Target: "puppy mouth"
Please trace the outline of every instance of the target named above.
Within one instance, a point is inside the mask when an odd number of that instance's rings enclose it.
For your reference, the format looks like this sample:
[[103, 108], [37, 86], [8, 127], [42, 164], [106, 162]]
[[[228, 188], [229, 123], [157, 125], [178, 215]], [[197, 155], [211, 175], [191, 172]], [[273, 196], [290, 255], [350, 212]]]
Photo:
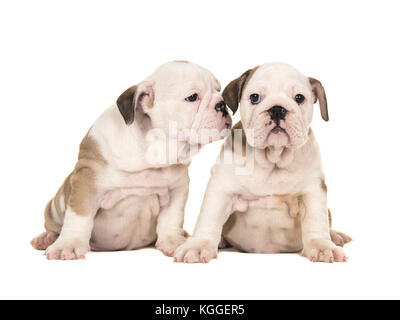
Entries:
[[279, 125], [281, 124], [275, 124], [275, 125], [271, 130], [270, 128], [267, 136], [267, 138], [272, 135], [286, 134], [284, 135], [289, 136], [286, 130], [286, 129], [283, 128]]
[[266, 139], [273, 138], [273, 139], [281, 137], [280, 138], [280, 139], [284, 137], [285, 135], [289, 140], [289, 135], [285, 129], [283, 128], [278, 124], [276, 124], [268, 133]]
[[281, 132], [286, 133], [286, 130], [281, 127], [278, 125], [276, 126], [269, 132], [273, 134], [277, 134]]

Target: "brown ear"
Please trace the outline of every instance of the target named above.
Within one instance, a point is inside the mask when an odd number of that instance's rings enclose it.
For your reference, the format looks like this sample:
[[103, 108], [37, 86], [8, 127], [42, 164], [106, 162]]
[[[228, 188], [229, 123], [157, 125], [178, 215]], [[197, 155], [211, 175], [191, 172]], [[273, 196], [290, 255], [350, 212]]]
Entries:
[[319, 102], [321, 115], [324, 120], [327, 121], [329, 120], [329, 116], [328, 111], [326, 93], [325, 95], [325, 90], [320, 81], [313, 78], [309, 78], [309, 80], [313, 89], [314, 95], [315, 95], [315, 99], [314, 103], [316, 103], [318, 99]]
[[121, 114], [124, 119], [126, 124], [131, 125], [136, 117], [141, 127], [142, 126], [147, 125], [150, 119], [146, 113], [144, 112], [143, 107], [148, 108], [152, 108], [154, 100], [154, 95], [152, 87], [152, 83], [145, 82], [137, 86], [133, 86], [129, 88], [122, 93], [117, 100], [117, 105]]
[[126, 90], [121, 94], [117, 100], [117, 105], [121, 114], [122, 115], [124, 119], [126, 124], [128, 125], [132, 124], [134, 120], [135, 104], [135, 97], [137, 89], [137, 86], [132, 86]]
[[232, 110], [233, 114], [237, 111], [241, 97], [242, 92], [245, 85], [250, 78], [250, 77], [254, 72], [257, 68], [258, 67], [251, 69], [250, 69], [243, 73], [241, 76], [234, 80], [230, 82], [226, 88], [224, 90], [222, 94], [224, 100], [228, 107]]

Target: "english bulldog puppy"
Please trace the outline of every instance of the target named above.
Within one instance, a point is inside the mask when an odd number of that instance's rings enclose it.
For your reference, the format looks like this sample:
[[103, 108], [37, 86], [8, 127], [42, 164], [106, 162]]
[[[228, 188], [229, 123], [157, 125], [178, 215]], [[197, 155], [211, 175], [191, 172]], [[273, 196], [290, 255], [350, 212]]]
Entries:
[[220, 159], [212, 169], [211, 175], [193, 236], [176, 250], [174, 255], [175, 261], [192, 263], [199, 262], [206, 263], [217, 256], [218, 246], [223, 235], [223, 241], [242, 251], [252, 253], [291, 253], [300, 252], [312, 261], [331, 262], [343, 262], [347, 259], [344, 250], [340, 247], [351, 240], [347, 235], [331, 230], [330, 223], [330, 213], [327, 206], [327, 190], [318, 146], [310, 126], [313, 113], [313, 104], [319, 101], [321, 117], [328, 122], [328, 112], [325, 91], [320, 81], [305, 76], [291, 66], [281, 63], [269, 63], [247, 71], [227, 85], [223, 93], [225, 103], [236, 113], [240, 102], [241, 121], [234, 127], [231, 135], [226, 141], [220, 155]]
[[197, 65], [183, 61], [175, 61], [163, 65], [143, 81], [131, 87], [121, 94], [114, 105], [107, 109], [96, 121], [82, 141], [76, 165], [73, 171], [66, 179], [54, 198], [50, 200], [45, 209], [45, 232], [32, 240], [33, 247], [45, 251], [46, 258], [67, 260], [84, 258], [88, 250], [132, 250], [153, 244], [166, 255], [171, 256], [177, 247], [185, 241], [185, 234], [183, 230], [184, 212], [189, 187], [188, 166], [191, 158], [202, 144], [223, 137], [224, 131], [230, 132], [231, 120], [220, 92], [220, 84], [211, 72]]

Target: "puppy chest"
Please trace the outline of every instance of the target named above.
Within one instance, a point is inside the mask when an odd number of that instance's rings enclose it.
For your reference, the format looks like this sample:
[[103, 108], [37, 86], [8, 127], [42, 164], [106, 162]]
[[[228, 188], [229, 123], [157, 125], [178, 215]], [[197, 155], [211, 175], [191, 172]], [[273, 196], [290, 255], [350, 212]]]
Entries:
[[302, 178], [300, 174], [291, 172], [287, 170], [281, 169], [263, 170], [255, 168], [253, 173], [247, 176], [239, 177], [240, 183], [242, 187], [249, 195], [253, 195], [257, 197], [262, 197], [270, 195], [281, 194], [291, 194], [297, 192], [296, 188]]
[[119, 176], [120, 180], [123, 185], [128, 186], [146, 187], [150, 188], [155, 187], [155, 188], [162, 187], [168, 187], [180, 178], [184, 177], [184, 171], [179, 169], [175, 167], [168, 167], [166, 168], [156, 168], [143, 170], [139, 172], [131, 173], [125, 173]]
[[133, 173], [122, 172], [109, 169], [102, 177], [102, 193], [99, 197], [99, 208], [106, 209], [106, 210], [111, 209], [122, 200], [132, 196], [148, 196], [153, 195], [157, 196], [161, 207], [168, 205], [170, 200], [170, 191], [176, 183], [188, 183], [187, 174], [185, 175], [186, 170], [178, 170], [175, 168], [162, 168], [158, 169], [149, 169]]
[[187, 171], [187, 167], [179, 166], [171, 166], [173, 167], [147, 169], [134, 172], [121, 171], [110, 167], [105, 170], [99, 178], [98, 182], [102, 189], [106, 191], [130, 188], [168, 188], [178, 182], [188, 180]]

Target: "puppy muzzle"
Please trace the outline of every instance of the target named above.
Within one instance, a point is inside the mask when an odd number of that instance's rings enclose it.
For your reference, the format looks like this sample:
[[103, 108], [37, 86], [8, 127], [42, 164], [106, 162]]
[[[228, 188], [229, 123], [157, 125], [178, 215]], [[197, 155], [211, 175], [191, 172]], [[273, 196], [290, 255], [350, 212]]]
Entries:
[[225, 138], [229, 134], [232, 124], [232, 120], [227, 110], [225, 103], [219, 95], [211, 95], [204, 97], [197, 113], [196, 114], [192, 125], [189, 143], [202, 145]]

